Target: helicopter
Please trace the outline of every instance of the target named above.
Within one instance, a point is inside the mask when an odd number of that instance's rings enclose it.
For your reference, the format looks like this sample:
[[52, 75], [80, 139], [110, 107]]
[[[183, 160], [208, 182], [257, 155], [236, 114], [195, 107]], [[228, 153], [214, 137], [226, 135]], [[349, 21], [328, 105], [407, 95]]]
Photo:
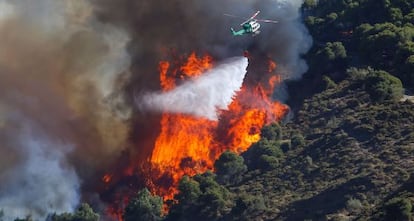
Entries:
[[[272, 23], [278, 23], [278, 21], [271, 20], [265, 19], [256, 19], [257, 15], [261, 12], [259, 11], [256, 12], [256, 13], [239, 25], [243, 27], [242, 28], [241, 30], [235, 31], [232, 27], [231, 30], [233, 36], [240, 36], [246, 34], [251, 34], [254, 36], [259, 34], [260, 32], [260, 26], [259, 22]], [[223, 14], [226, 16], [237, 18], [246, 19], [241, 17], [230, 14]]]

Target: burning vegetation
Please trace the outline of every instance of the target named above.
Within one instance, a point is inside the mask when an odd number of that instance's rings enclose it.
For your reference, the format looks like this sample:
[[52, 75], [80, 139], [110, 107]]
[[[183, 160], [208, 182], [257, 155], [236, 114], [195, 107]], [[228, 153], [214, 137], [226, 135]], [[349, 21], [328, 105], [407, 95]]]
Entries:
[[[272, 101], [273, 90], [283, 80], [297, 77], [307, 69], [300, 54], [309, 48], [309, 38], [299, 19], [299, 7], [303, 1], [246, 1], [241, 4], [238, 0], [189, 1], [181, 0], [103, 1], [40, 0], [34, 5], [25, 1], [0, 0], [0, 32], [4, 37], [0, 43], [0, 151], [0, 176], [2, 180], [0, 195], [0, 207], [6, 220], [29, 215], [36, 220], [44, 220], [52, 213], [74, 212], [81, 202], [89, 203], [102, 214], [107, 210], [118, 219], [133, 194], [146, 187], [154, 194], [161, 195], [166, 202], [177, 193], [177, 184], [183, 175], [192, 175], [213, 169], [214, 161], [227, 149], [241, 154], [260, 138], [260, 130], [265, 125], [279, 120], [288, 109], [285, 105]], [[280, 21], [277, 29], [263, 27], [262, 33], [254, 38], [233, 39], [228, 29], [235, 22], [223, 17], [223, 13], [247, 14], [260, 8], [263, 14]], [[49, 191], [57, 186], [61, 188], [57, 191]], [[245, 49], [247, 57], [240, 57]]]
[[[141, 188], [145, 186], [155, 194], [162, 196], [164, 200], [172, 200], [177, 191], [178, 182], [185, 175], [192, 176], [199, 173], [214, 169], [214, 162], [224, 151], [229, 150], [238, 153], [244, 152], [254, 143], [260, 139], [260, 130], [265, 125], [280, 120], [288, 110], [287, 106], [272, 100], [271, 96], [274, 88], [280, 80], [280, 76], [275, 73], [276, 63], [266, 56], [250, 58], [255, 64], [248, 67], [248, 73], [240, 90], [235, 95], [226, 109], [218, 109], [218, 120], [213, 120], [187, 114], [161, 112], [159, 119], [160, 128], [146, 161], [148, 164], [144, 166], [132, 158], [129, 165], [124, 170], [124, 177], [118, 177], [118, 180], [109, 181], [112, 175], [108, 174], [104, 175], [102, 181], [108, 186], [105, 190], [110, 190], [111, 199], [118, 198], [111, 204], [110, 213], [117, 215], [121, 214], [130, 194], [134, 194], [136, 190], [137, 180]], [[199, 56], [192, 52], [189, 57], [183, 61], [159, 61], [160, 86], [164, 93], [172, 90], [185, 81], [192, 81], [196, 79], [215, 65], [212, 57], [208, 55]], [[249, 72], [262, 71], [259, 78], [250, 77]], [[119, 186], [124, 186], [119, 193]], [[111, 185], [117, 187], [115, 192]]]

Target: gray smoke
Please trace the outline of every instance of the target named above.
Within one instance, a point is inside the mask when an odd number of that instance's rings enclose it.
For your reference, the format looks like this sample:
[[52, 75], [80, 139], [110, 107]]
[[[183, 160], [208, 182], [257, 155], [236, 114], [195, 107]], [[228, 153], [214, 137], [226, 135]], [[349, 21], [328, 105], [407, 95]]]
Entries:
[[[8, 141], [10, 145], [0, 149], [3, 155], [10, 157], [8, 161], [14, 161], [7, 170], [2, 171], [0, 174], [1, 181], [0, 186], [0, 208], [4, 209], [5, 215], [4, 220], [12, 220], [23, 215], [30, 215], [36, 220], [43, 219], [52, 211], [59, 213], [72, 211], [78, 203], [80, 198], [79, 193], [80, 184], [79, 179], [74, 170], [67, 162], [65, 158], [66, 152], [70, 151], [72, 147], [59, 140], [54, 140], [42, 132], [41, 129], [31, 124], [30, 120], [26, 119], [15, 110], [13, 116], [8, 116], [7, 124], [14, 129], [0, 130], [0, 136]], [[18, 139], [7, 139], [7, 135], [17, 138]], [[8, 152], [3, 152], [7, 149]]]
[[[166, 52], [171, 48], [178, 54], [187, 53], [191, 51], [207, 52], [218, 58], [240, 55], [246, 49], [258, 51], [268, 55], [278, 63], [278, 71], [285, 79], [298, 79], [307, 69], [306, 63], [301, 57], [311, 46], [312, 40], [301, 20], [300, 10], [303, 0], [211, 0], [207, 1], [197, 0], [190, 1], [186, 0], [143, 0], [139, 1], [123, 0], [116, 1], [108, 0], [95, 0], [97, 15], [104, 21], [126, 28], [132, 36], [131, 49], [137, 69], [136, 74], [141, 76], [138, 80], [142, 81], [142, 75], [153, 73], [153, 67], [161, 57], [165, 56]], [[248, 36], [233, 37], [230, 32], [230, 27], [241, 28], [239, 25], [243, 20], [222, 15], [226, 13], [248, 18], [258, 10], [262, 11], [257, 18], [265, 18], [279, 21], [278, 25], [262, 23], [261, 34], [255, 37]]]
[[126, 120], [129, 119], [130, 109], [123, 101], [120, 91], [129, 75], [130, 58], [125, 49], [130, 37], [124, 32], [113, 26], [97, 21], [92, 13], [92, 7], [87, 1], [57, 0], [38, 0], [34, 2], [27, 0], [0, 0], [0, 87], [0, 210], [4, 210], [6, 220], [29, 215], [37, 219], [44, 219], [47, 213], [71, 211], [79, 204], [81, 182], [87, 185], [98, 180], [104, 169], [114, 161], [128, 144], [128, 128]]
[[[133, 132], [133, 120], [140, 119], [133, 110], [133, 100], [137, 93], [159, 90], [157, 67], [159, 61], [187, 55], [193, 51], [211, 54], [218, 62], [229, 57], [240, 56], [245, 49], [269, 56], [277, 62], [278, 72], [286, 79], [297, 79], [307, 68], [301, 56], [310, 48], [311, 39], [300, 20], [299, 10], [302, 0], [192, 0], [116, 0], [0, 0], [0, 179], [0, 207], [8, 217], [31, 215], [40, 219], [50, 212], [71, 211], [83, 195], [78, 190], [91, 191], [100, 181], [100, 177], [119, 157], [125, 149], [133, 150], [129, 138], [136, 136]], [[260, 18], [279, 20], [278, 24], [263, 24], [260, 36], [231, 37], [230, 27], [238, 28], [242, 20], [222, 16], [225, 12], [247, 18], [257, 10], [261, 10]], [[239, 84], [241, 72], [235, 85], [228, 88], [229, 92], [209, 90], [206, 96], [205, 112], [190, 113], [215, 118], [215, 106], [222, 108]], [[245, 60], [238, 67], [244, 71], [246, 64]], [[156, 104], [161, 108], [165, 109], [163, 101]], [[261, 73], [248, 73], [260, 77]], [[146, 152], [139, 149], [135, 153]], [[176, 96], [183, 96], [177, 92]]]
[[137, 103], [142, 109], [161, 112], [184, 113], [206, 118], [213, 120], [218, 120], [217, 110], [227, 110], [227, 106], [231, 103], [232, 99], [236, 92], [241, 88], [246, 71], [247, 65], [247, 58], [241, 57], [237, 57], [226, 61], [214, 68], [206, 72], [201, 76], [186, 82], [172, 90], [164, 93], [160, 92], [147, 94], [140, 98], [137, 98]]

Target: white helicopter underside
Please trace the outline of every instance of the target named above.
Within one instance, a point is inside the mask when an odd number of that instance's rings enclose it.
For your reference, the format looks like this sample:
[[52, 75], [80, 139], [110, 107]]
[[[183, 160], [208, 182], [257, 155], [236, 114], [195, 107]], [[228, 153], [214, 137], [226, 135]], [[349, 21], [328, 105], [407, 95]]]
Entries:
[[257, 33], [258, 34], [260, 28], [260, 24], [256, 21], [252, 20], [254, 21], [250, 21], [249, 23], [252, 29], [253, 34], [254, 33]]

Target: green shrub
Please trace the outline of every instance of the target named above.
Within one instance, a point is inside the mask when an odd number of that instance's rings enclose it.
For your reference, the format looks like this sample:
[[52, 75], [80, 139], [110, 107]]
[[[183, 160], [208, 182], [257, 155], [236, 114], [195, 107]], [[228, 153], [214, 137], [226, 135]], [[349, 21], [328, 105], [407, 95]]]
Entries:
[[363, 206], [361, 202], [357, 199], [352, 198], [350, 199], [346, 202], [346, 207], [349, 212], [356, 214], [361, 212], [363, 208]]
[[296, 134], [292, 136], [291, 140], [291, 144], [292, 148], [294, 148], [303, 147], [305, 144], [305, 140], [303, 136], [304, 135], [298, 134]]
[[235, 205], [232, 209], [230, 216], [231, 216], [229, 220], [248, 220], [249, 215], [253, 213], [262, 212], [266, 210], [266, 206], [264, 200], [264, 198], [262, 194], [251, 195], [243, 193], [239, 195], [237, 199], [235, 201]]
[[271, 170], [277, 168], [279, 165], [279, 159], [273, 156], [265, 155], [261, 155], [259, 159], [258, 165], [259, 169], [264, 170]]
[[322, 90], [331, 89], [336, 87], [337, 85], [332, 79], [325, 75], [324, 75], [322, 79]]

